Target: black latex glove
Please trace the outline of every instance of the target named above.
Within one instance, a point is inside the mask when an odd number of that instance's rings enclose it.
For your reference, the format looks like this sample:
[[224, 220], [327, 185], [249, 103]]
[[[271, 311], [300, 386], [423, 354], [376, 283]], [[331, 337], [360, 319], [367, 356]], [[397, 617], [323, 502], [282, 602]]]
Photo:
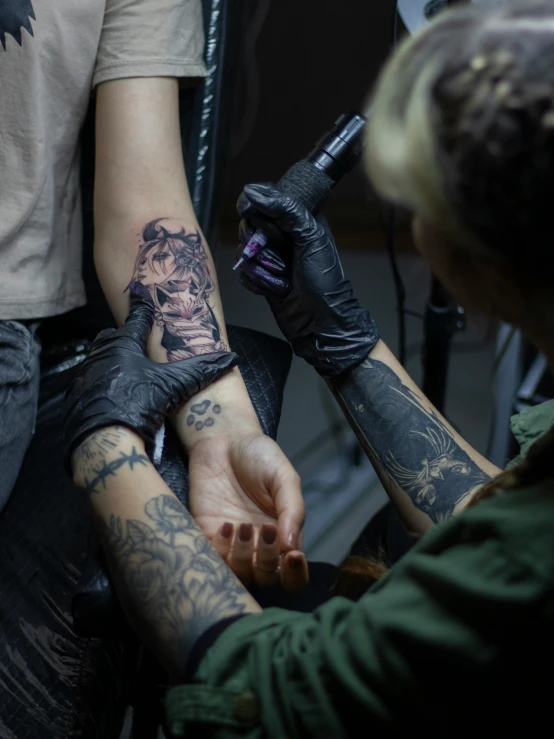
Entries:
[[246, 186], [237, 203], [237, 210], [242, 219], [239, 231], [241, 243], [240, 252], [255, 230], [260, 227], [270, 238], [270, 247], [242, 265], [240, 281], [248, 290], [266, 297], [279, 327], [297, 355], [303, 358], [327, 380], [364, 361], [379, 339], [379, 329], [367, 310], [360, 305], [355, 297], [350, 283], [345, 277], [333, 237], [326, 223], [316, 219], [298, 200], [283, 194], [272, 185], [260, 184]]
[[171, 363], [157, 363], [147, 358], [144, 354], [154, 321], [154, 305], [147, 289], [140, 282], [130, 285], [130, 313], [124, 325], [118, 329], [110, 329], [100, 332], [93, 344], [89, 355], [80, 367], [70, 386], [66, 399], [65, 432], [65, 454], [66, 468], [70, 471], [71, 452], [89, 435], [100, 428], [113, 425], [121, 425], [131, 428], [144, 439], [147, 452], [151, 454], [156, 433], [163, 423], [167, 414], [224, 374], [237, 363], [237, 355], [226, 352], [206, 354]]

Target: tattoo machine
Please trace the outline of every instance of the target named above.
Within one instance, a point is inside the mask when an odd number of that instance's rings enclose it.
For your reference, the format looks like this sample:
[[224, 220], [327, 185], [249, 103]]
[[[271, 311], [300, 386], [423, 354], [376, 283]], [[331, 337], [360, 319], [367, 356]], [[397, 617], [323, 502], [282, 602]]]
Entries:
[[[345, 175], [349, 173], [360, 159], [363, 149], [362, 135], [367, 118], [359, 113], [345, 113], [338, 118], [334, 125], [318, 142], [306, 158], [293, 165], [278, 182], [276, 186], [282, 192], [299, 199], [309, 211], [315, 214], [327, 199], [332, 189]], [[242, 264], [263, 250], [268, 242], [268, 238], [262, 230], [258, 229], [247, 243], [240, 258], [233, 268], [234, 271]]]

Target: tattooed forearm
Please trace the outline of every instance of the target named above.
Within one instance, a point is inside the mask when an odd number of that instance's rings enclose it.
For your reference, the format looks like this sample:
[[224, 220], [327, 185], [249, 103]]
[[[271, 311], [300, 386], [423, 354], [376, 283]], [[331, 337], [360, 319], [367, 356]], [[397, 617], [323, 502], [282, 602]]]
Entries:
[[124, 607], [134, 626], [171, 673], [178, 676], [182, 674], [189, 651], [197, 638], [210, 626], [225, 618], [246, 612], [246, 607], [241, 598], [245, 591], [227, 566], [196, 527], [192, 518], [183, 506], [172, 496], [162, 495], [147, 501], [144, 510], [146, 520], [123, 520], [115, 516], [100, 521], [100, 529]]
[[458, 445], [447, 427], [433, 411], [423, 406], [419, 397], [403, 384], [394, 371], [382, 362], [369, 358], [364, 363], [331, 383], [331, 388], [357, 434], [362, 445], [384, 481], [397, 490], [407, 493], [416, 508], [424, 512], [436, 523], [451, 516], [456, 506], [469, 494], [490, 478]]
[[116, 427], [110, 427], [96, 432], [87, 438], [74, 452], [73, 462], [74, 468], [79, 468], [83, 483], [84, 492], [88, 494], [98, 493], [101, 489], [105, 489], [108, 478], [114, 476], [118, 470], [126, 465], [133, 469], [135, 465], [148, 465], [148, 458], [143, 454], [137, 452], [135, 447], [128, 453], [119, 451], [114, 459], [114, 454], [118, 448], [125, 433], [123, 429]]
[[190, 427], [194, 426], [197, 431], [213, 426], [216, 422], [217, 416], [221, 413], [222, 409], [220, 404], [212, 404], [211, 400], [206, 399], [204, 401], [191, 405], [189, 413], [186, 420], [187, 425]]
[[148, 223], [144, 228], [132, 280], [142, 282], [149, 290], [156, 308], [156, 323], [162, 330], [162, 346], [166, 350], [168, 362], [225, 349], [221, 336], [220, 327], [208, 299], [216, 289], [210, 273], [207, 253], [200, 234], [196, 231], [187, 233], [179, 222], [166, 218], [161, 218]]

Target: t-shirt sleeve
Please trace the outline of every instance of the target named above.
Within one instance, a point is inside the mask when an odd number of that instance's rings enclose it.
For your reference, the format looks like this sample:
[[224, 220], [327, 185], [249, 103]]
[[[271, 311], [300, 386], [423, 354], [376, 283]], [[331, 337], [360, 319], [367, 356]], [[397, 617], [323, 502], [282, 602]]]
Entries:
[[203, 57], [204, 39], [201, 0], [107, 0], [93, 81], [93, 86], [112, 80], [131, 77], [204, 77], [206, 73]]
[[[525, 644], [524, 657], [532, 665], [537, 653], [527, 631], [540, 599], [540, 586], [522, 565], [507, 558], [498, 540], [457, 546], [440, 554], [417, 553], [403, 566], [398, 565], [374, 591], [370, 591], [357, 604], [338, 597], [308, 615], [273, 609], [241, 619], [227, 628], [203, 658], [192, 684], [177, 686], [167, 693], [166, 710], [169, 736], [236, 736], [247, 730], [248, 737], [277, 737], [419, 736], [438, 737], [451, 736], [453, 718], [470, 737], [480, 711], [504, 713], [512, 692], [522, 691], [517, 650], [518, 635]], [[495, 695], [500, 695], [500, 705], [495, 705]]]

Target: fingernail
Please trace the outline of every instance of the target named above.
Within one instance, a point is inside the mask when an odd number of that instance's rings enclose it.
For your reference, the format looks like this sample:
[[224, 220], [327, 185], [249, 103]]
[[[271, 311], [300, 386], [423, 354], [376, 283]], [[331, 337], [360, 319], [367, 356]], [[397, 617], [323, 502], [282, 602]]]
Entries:
[[289, 564], [290, 568], [294, 570], [298, 570], [302, 568], [303, 564], [303, 558], [300, 554], [296, 556], [291, 556], [289, 559]]
[[248, 542], [252, 538], [253, 532], [253, 525], [249, 523], [244, 523], [240, 525], [238, 532], [238, 537], [240, 541], [244, 542]]
[[297, 537], [295, 533], [294, 532], [290, 532], [287, 542], [289, 549], [295, 549], [296, 547], [297, 541]]
[[264, 543], [268, 545], [272, 545], [275, 541], [277, 536], [277, 531], [275, 527], [265, 523], [262, 527], [262, 539]]
[[227, 523], [224, 523], [221, 529], [221, 536], [226, 539], [231, 537], [233, 532], [233, 524], [229, 522], [225, 522]]

